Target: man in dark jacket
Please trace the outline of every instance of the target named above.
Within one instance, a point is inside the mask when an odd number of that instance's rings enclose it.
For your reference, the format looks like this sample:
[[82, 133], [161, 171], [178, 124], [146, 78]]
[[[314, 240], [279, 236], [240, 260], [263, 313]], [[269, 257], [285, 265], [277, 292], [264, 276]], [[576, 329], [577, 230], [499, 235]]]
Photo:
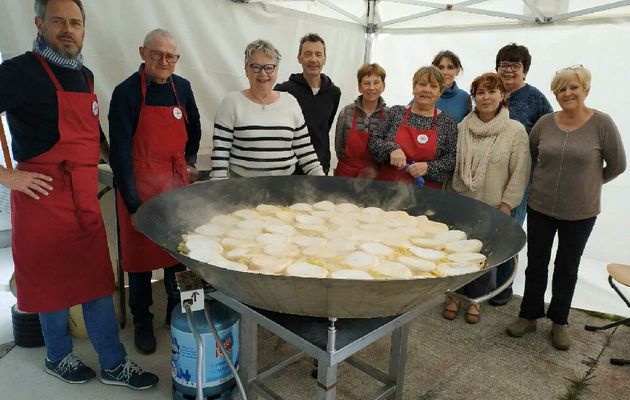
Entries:
[[326, 62], [326, 49], [324, 40], [317, 34], [310, 33], [301, 38], [297, 59], [302, 66], [304, 72], [291, 75], [288, 81], [276, 85], [275, 90], [287, 92], [296, 98], [303, 112], [313, 146], [325, 173], [329, 171], [331, 158], [329, 134], [338, 108], [341, 93], [339, 88], [332, 82], [330, 78], [321, 72]]

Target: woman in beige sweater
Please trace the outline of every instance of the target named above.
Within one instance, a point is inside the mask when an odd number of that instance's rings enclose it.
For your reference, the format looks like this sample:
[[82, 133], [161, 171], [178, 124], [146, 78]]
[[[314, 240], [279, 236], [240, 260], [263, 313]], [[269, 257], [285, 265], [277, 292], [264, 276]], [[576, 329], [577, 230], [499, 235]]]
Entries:
[[[520, 204], [529, 179], [531, 164], [528, 137], [524, 127], [520, 122], [510, 119], [505, 100], [506, 88], [499, 76], [495, 73], [485, 73], [475, 79], [471, 85], [471, 95], [475, 103], [474, 111], [465, 117], [458, 126], [458, 136], [456, 166], [453, 177], [447, 188], [460, 194], [486, 203], [509, 215], [512, 209]], [[493, 277], [490, 271], [462, 288], [459, 292], [469, 297], [478, 297], [488, 292], [492, 287]], [[448, 319], [455, 319], [461, 305], [459, 301], [450, 297], [443, 311], [443, 316]], [[468, 306], [465, 318], [467, 323], [478, 323], [480, 318], [479, 304], [472, 304]]]

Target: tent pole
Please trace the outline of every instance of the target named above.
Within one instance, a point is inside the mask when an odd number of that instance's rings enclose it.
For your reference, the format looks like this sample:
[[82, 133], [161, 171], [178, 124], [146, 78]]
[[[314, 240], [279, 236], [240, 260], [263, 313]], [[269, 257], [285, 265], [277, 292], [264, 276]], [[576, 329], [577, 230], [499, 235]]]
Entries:
[[373, 59], [373, 55], [372, 53], [374, 41], [376, 34], [377, 27], [375, 23], [376, 7], [376, 0], [366, 0], [367, 9], [367, 13], [366, 18], [367, 22], [366, 27], [366, 39], [364, 57], [364, 63], [372, 63]]

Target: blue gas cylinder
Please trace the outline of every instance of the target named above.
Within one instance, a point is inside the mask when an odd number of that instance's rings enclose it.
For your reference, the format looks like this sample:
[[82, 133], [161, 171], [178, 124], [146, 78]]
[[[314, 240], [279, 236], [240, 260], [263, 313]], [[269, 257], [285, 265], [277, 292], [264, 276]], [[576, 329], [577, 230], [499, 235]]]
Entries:
[[[197, 346], [186, 316], [179, 305], [173, 310], [171, 320], [172, 348], [172, 371], [173, 399], [196, 399], [197, 361]], [[223, 355], [212, 334], [205, 317], [203, 310], [193, 312], [193, 321], [203, 340], [205, 352], [204, 358], [205, 370], [205, 377], [202, 383], [204, 398], [209, 399], [230, 399], [235, 391], [235, 380]], [[208, 301], [206, 305], [219, 336], [235, 367], [238, 368], [239, 356], [239, 314], [217, 301]]]

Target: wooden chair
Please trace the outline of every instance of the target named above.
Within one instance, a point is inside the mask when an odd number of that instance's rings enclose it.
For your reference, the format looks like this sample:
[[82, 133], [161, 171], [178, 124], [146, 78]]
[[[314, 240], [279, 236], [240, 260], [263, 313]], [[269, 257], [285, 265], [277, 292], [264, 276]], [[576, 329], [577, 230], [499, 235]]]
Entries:
[[[630, 309], [630, 302], [619, 289], [615, 284], [614, 281], [630, 288], [630, 265], [618, 264], [608, 264], [607, 269], [609, 276], [608, 280], [610, 285], [613, 289], [621, 298]], [[609, 329], [621, 325], [625, 325], [630, 326], [630, 318], [625, 319], [603, 326], [596, 326], [586, 325], [585, 329], [589, 331], [596, 331]], [[630, 359], [611, 358], [610, 363], [614, 365], [630, 365]]]

